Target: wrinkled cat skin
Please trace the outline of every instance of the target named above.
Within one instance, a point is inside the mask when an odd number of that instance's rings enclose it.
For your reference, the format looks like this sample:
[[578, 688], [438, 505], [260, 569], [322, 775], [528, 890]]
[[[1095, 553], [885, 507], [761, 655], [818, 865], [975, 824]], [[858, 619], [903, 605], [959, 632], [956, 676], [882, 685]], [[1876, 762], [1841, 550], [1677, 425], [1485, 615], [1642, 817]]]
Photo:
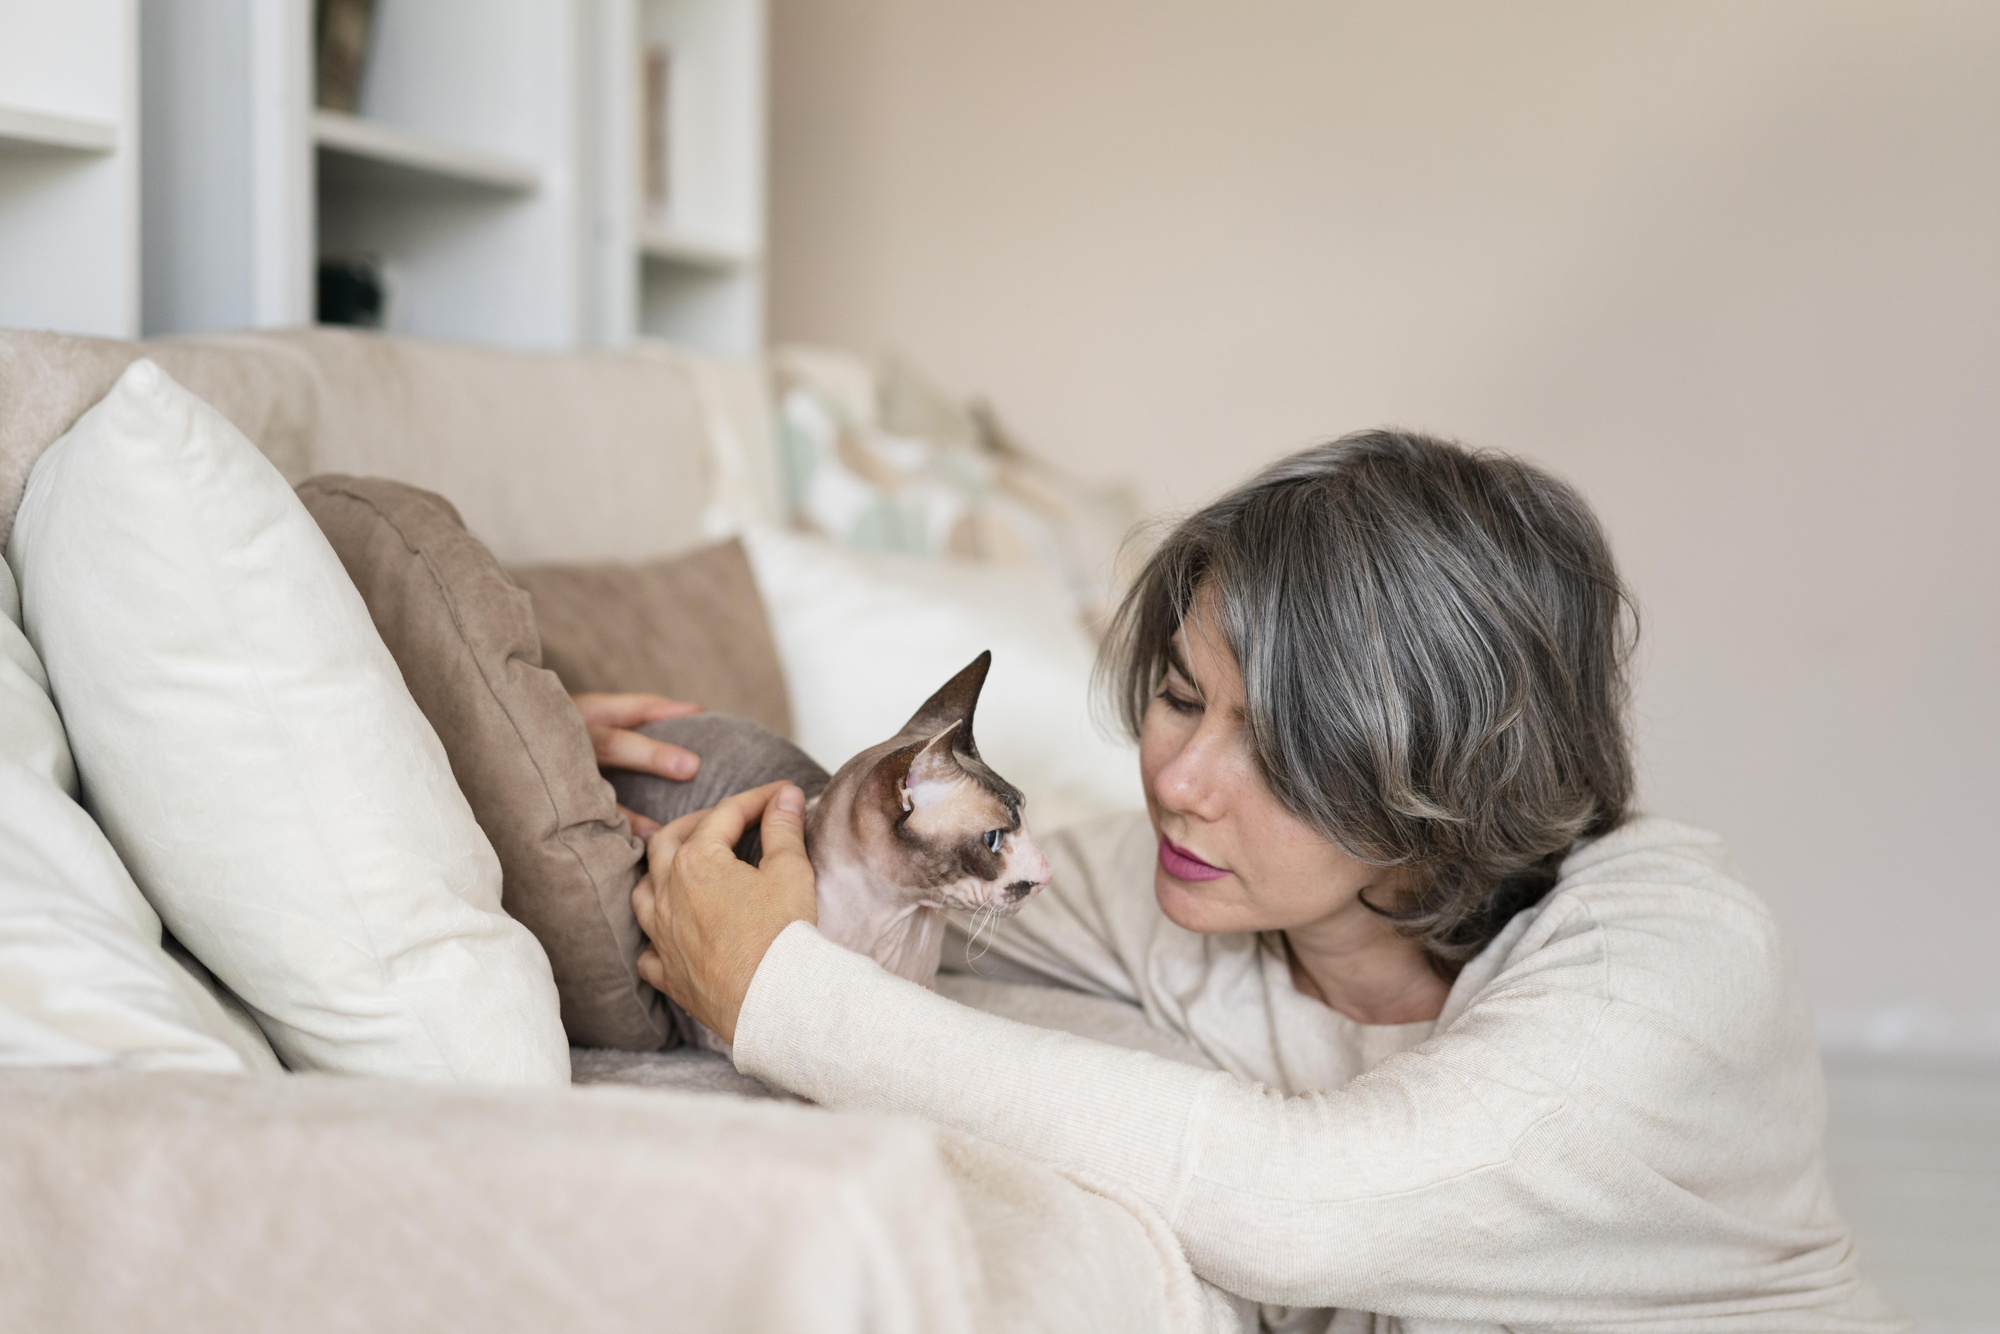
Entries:
[[1049, 864], [1024, 823], [1022, 794], [982, 761], [972, 734], [973, 713], [992, 659], [984, 652], [929, 699], [895, 736], [854, 756], [840, 768], [807, 815], [807, 846], [816, 874], [819, 929], [828, 939], [873, 958], [890, 972], [929, 987], [939, 968], [946, 909], [1009, 916], [1049, 881]]

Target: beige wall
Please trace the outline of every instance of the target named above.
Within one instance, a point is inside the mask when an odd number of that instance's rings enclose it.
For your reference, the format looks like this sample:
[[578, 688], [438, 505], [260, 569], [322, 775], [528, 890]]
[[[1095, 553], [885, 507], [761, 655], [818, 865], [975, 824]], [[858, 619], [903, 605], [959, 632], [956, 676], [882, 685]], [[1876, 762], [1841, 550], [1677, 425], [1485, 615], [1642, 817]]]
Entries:
[[1195, 503], [1275, 454], [1366, 423], [1412, 424], [1535, 457], [1578, 483], [1604, 514], [1646, 616], [1639, 721], [1649, 804], [1721, 831], [1788, 925], [1811, 995], [1825, 1009], [1931, 1002], [1965, 1016], [2000, 1016], [2000, 879], [1990, 847], [2000, 822], [2000, 56], [2000, 4], [1905, 1], [1424, 3], [1420, 0], [776, 0], [774, 24], [774, 336], [908, 352], [949, 382], [990, 395], [1030, 442], [1097, 475], [1135, 474], [1158, 505]]

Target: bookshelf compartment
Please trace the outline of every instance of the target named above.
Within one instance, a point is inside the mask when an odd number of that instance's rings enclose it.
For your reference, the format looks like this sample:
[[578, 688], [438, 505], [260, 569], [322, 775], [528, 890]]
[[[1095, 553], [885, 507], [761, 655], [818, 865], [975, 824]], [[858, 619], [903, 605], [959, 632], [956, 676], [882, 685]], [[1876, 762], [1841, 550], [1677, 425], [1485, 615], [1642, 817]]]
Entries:
[[[329, 49], [329, 107], [319, 106], [314, 0], [145, 0], [142, 13], [147, 133], [136, 137], [150, 176], [144, 223], [149, 334], [311, 324], [318, 310], [315, 277], [323, 261], [346, 266], [328, 292], [355, 292], [373, 275], [387, 296], [387, 330], [412, 336], [522, 347], [617, 346], [645, 336], [676, 338], [715, 352], [752, 354], [763, 342], [765, 0], [374, 0], [357, 37], [352, 10]], [[668, 170], [661, 208], [644, 207], [640, 112], [647, 49], [664, 43], [671, 51], [664, 90]]]

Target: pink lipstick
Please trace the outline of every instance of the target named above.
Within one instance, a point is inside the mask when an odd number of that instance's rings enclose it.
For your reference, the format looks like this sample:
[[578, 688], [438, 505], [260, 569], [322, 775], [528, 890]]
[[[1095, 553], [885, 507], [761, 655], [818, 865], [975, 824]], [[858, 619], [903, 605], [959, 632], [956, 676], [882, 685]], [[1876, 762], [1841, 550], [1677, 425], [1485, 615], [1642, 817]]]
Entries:
[[1227, 870], [1211, 865], [1162, 835], [1159, 845], [1158, 863], [1171, 875], [1180, 880], [1191, 882], [1202, 882], [1215, 880], [1230, 874]]

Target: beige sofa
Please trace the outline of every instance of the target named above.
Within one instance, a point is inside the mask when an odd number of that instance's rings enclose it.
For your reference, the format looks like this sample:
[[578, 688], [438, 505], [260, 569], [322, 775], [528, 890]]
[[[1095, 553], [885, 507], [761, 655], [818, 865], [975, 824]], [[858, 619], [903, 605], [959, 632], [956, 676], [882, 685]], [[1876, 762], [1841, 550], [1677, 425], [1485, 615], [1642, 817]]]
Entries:
[[[11, 1330], [396, 1330], [1196, 1328], [1241, 1314], [1196, 1283], [1159, 1223], [1029, 1162], [913, 1122], [835, 1114], [768, 1097], [715, 1058], [685, 1054], [577, 1053], [578, 1087], [559, 1093], [469, 1091], [329, 1076], [209, 1076], [100, 1070], [0, 1070], [0, 1328]], [[768, 430], [757, 367], [710, 362], [664, 347], [603, 354], [513, 354], [326, 331], [124, 342], [0, 332], [0, 545], [4, 543], [33, 461], [142, 354], [231, 417], [292, 481], [322, 470], [386, 476], [445, 493], [505, 563], [664, 556], [698, 542], [710, 495], [732, 481], [720, 434]], [[965, 982], [961, 996], [1029, 1018], [1158, 1046], [1137, 1018], [1088, 1002]]]

